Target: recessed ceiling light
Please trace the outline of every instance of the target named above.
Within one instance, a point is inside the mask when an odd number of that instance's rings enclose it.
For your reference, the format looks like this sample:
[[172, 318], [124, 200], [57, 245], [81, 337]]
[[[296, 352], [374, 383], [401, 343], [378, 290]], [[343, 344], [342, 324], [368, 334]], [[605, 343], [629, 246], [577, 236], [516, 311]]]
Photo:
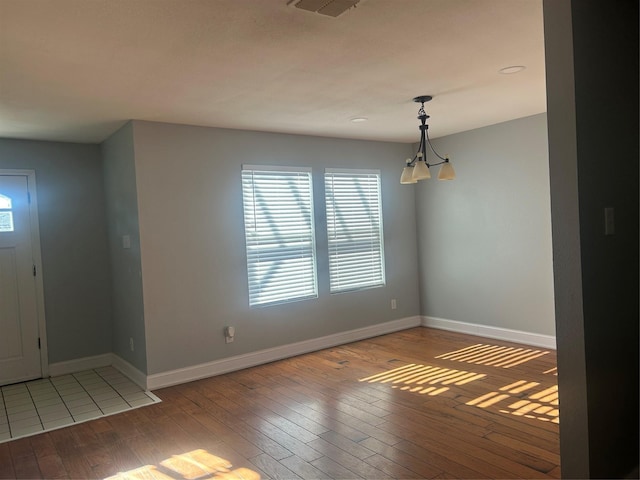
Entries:
[[518, 73], [522, 71], [527, 67], [523, 66], [509, 66], [503, 68], [498, 71], [501, 74], [505, 74], [505, 75]]
[[350, 121], [353, 123], [360, 123], [368, 121], [368, 118], [364, 117], [355, 117], [350, 119]]

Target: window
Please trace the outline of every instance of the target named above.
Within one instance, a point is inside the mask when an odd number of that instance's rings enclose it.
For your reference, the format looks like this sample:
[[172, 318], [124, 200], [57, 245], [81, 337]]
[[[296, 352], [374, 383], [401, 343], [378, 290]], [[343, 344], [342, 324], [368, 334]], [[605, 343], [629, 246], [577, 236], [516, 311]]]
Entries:
[[13, 232], [14, 228], [12, 207], [12, 203], [11, 198], [4, 195], [0, 194], [0, 232]]
[[250, 306], [256, 306], [317, 297], [317, 291], [311, 169], [287, 167], [272, 167], [243, 165], [242, 180]]
[[334, 293], [385, 285], [384, 270], [383, 228], [382, 224], [380, 171], [362, 170], [328, 169], [325, 172], [325, 189], [327, 222], [330, 286], [330, 292]]

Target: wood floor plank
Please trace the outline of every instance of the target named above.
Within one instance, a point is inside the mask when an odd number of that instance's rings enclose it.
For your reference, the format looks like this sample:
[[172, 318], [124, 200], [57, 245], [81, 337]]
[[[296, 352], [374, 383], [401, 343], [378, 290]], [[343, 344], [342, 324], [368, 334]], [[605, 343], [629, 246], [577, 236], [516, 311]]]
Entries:
[[338, 480], [339, 479], [358, 479], [363, 478], [330, 458], [325, 456], [311, 462], [313, 466], [321, 471], [330, 478]]
[[523, 454], [528, 454], [539, 462], [546, 462], [546, 466], [540, 468], [540, 471], [548, 472], [554, 469], [560, 463], [560, 458], [558, 454], [533, 445], [529, 443], [514, 439], [502, 434], [492, 432], [486, 436], [487, 439], [492, 441], [501, 446], [507, 447], [511, 450]]
[[455, 474], [456, 478], [481, 478], [484, 476], [479, 472], [471, 468], [467, 465], [455, 462], [455, 461], [430, 450], [422, 449], [404, 440], [390, 448], [388, 445], [385, 445], [371, 439], [362, 443], [370, 449], [377, 451], [381, 455], [398, 462], [405, 467], [423, 475], [428, 478], [434, 478], [438, 476], [447, 469]]
[[76, 456], [63, 457], [61, 459], [69, 478], [74, 479], [85, 479], [92, 478], [91, 473], [92, 471], [86, 460], [83, 456], [76, 455]]
[[10, 442], [8, 444], [11, 456], [14, 462], [26, 456], [33, 456], [33, 448], [29, 437], [25, 437], [23, 438], [17, 439]]
[[[501, 454], [495, 454], [489, 446], [490, 441], [481, 436], [475, 437], [469, 437], [454, 430], [444, 429], [439, 424], [429, 433], [418, 430], [407, 431], [408, 444], [404, 442], [397, 447], [419, 445], [431, 452], [453, 459], [457, 463], [468, 466], [486, 476], [493, 478], [516, 477], [523, 478], [544, 477], [544, 473], [534, 469], [528, 465], [520, 463], [513, 458], [509, 458], [509, 452], [501, 451]], [[405, 425], [409, 427], [410, 423], [406, 420]], [[543, 468], [548, 470], [548, 464]]]
[[[523, 466], [508, 468], [503, 461], [498, 462], [490, 458], [481, 458], [468, 452], [469, 445], [468, 443], [449, 446], [448, 444], [431, 441], [428, 443], [422, 441], [418, 444], [408, 441], [402, 441], [397, 447], [415, 456], [430, 459], [436, 454], [448, 460], [447, 464], [442, 466], [445, 471], [450, 471], [449, 463], [453, 461], [458, 464], [467, 466], [472, 469], [480, 473], [483, 477], [496, 478], [542, 478], [540, 474], [529, 469]], [[513, 469], [518, 470], [515, 474]]]
[[360, 426], [361, 422], [356, 419], [350, 418], [335, 411], [328, 409], [324, 409], [313, 406], [313, 401], [294, 392], [288, 391], [285, 387], [279, 386], [269, 394], [273, 397], [278, 398], [291, 409], [310, 420], [326, 428], [337, 432], [354, 441], [359, 441], [368, 437], [368, 435], [346, 423], [342, 423], [341, 420], [353, 424]]
[[4, 479], [15, 478], [15, 471], [13, 466], [13, 462], [11, 456], [11, 452], [9, 447], [9, 443], [2, 443], [0, 446], [0, 478]]
[[60, 479], [69, 478], [69, 476], [60, 457], [56, 454], [42, 456], [38, 454], [37, 461], [40, 472], [44, 478], [51, 479]]
[[[555, 352], [545, 350], [543, 355], [506, 368], [499, 364], [507, 349], [537, 350], [523, 345], [419, 327], [239, 371], [155, 391], [163, 402], [27, 438], [0, 444], [0, 478], [104, 478], [118, 474], [143, 475], [141, 468], [148, 464], [160, 473], [177, 478], [182, 474], [164, 466], [184, 464], [183, 456], [202, 455], [230, 466], [216, 472], [220, 479], [267, 478], [560, 478], [558, 424], [543, 416], [553, 407], [553, 395], [535, 396], [539, 392], [553, 392], [558, 378], [547, 372], [555, 367]], [[491, 348], [502, 356], [479, 360], [456, 352]], [[535, 402], [545, 407], [528, 419], [522, 414]]]
[[[253, 390], [246, 391], [240, 384], [227, 377], [223, 380], [225, 388], [223, 394], [228, 397], [228, 401], [233, 405], [233, 411], [243, 411], [241, 417], [245, 423], [259, 429], [293, 453], [308, 461], [313, 460], [314, 452], [305, 452], [304, 443], [314, 440], [319, 437], [278, 414], [271, 409], [264, 406], [264, 402], [259, 401], [252, 395]], [[242, 405], [235, 402], [236, 398], [243, 398]]]
[[365, 459], [375, 453], [364, 447], [359, 443], [353, 441], [343, 436], [336, 432], [330, 431], [320, 436], [323, 440], [335, 446], [359, 459]]
[[259, 395], [259, 401], [265, 406], [282, 418], [303, 429], [315, 436], [317, 436], [330, 430], [328, 428], [312, 420], [306, 416], [301, 414], [288, 406], [276, 400], [270, 395], [271, 391], [261, 388], [255, 392]]
[[355, 401], [347, 395], [340, 397], [340, 400], [336, 400], [335, 391], [333, 395], [328, 395], [319, 390], [315, 390], [305, 386], [300, 385], [294, 388], [308, 397], [314, 397], [325, 402], [332, 401], [335, 409], [351, 417], [353, 417], [371, 425], [375, 426], [383, 422], [388, 412], [384, 410], [363, 402]]
[[[75, 425], [71, 430], [64, 429], [55, 431], [43, 436], [48, 436], [56, 447], [56, 451], [61, 455], [66, 448], [75, 449], [89, 447], [100, 443], [100, 439], [94, 430], [91, 426], [91, 422], [86, 422]], [[56, 442], [53, 441], [55, 437]]]
[[[277, 412], [272, 408], [268, 408], [270, 413], [261, 414], [260, 418], [270, 423], [275, 427], [294, 437], [304, 443], [317, 439], [319, 435], [310, 431], [306, 428], [306, 424], [304, 427], [288, 419], [281, 414]], [[320, 434], [324, 433], [328, 429], [322, 428]]]
[[29, 438], [31, 445], [31, 449], [38, 452], [38, 457], [43, 457], [51, 455], [57, 455], [58, 453], [51, 439], [51, 435], [43, 434], [41, 435], [36, 435]]
[[15, 478], [20, 479], [39, 478], [42, 474], [39, 468], [36, 456], [29, 438], [26, 437], [9, 442], [9, 449], [15, 474]]
[[318, 469], [306, 461], [295, 455], [293, 455], [284, 459], [280, 460], [280, 463], [293, 472], [301, 478], [312, 479], [322, 479], [329, 478], [328, 475]]
[[[351, 378], [345, 378], [342, 374], [347, 371], [354, 372], [354, 368], [350, 365], [344, 368], [339, 377], [331, 372], [323, 371], [319, 369], [314, 357], [308, 357], [304, 362], [300, 360], [293, 364], [289, 364], [286, 369], [290, 377], [295, 380], [308, 386], [312, 386], [323, 391], [330, 394], [338, 391], [342, 392], [344, 401], [353, 406], [367, 408], [375, 402], [378, 398], [374, 392], [370, 392], [364, 389], [345, 389], [346, 384], [351, 383]], [[382, 416], [386, 413], [374, 407], [369, 413]], [[327, 350], [313, 354], [318, 356], [326, 354]], [[347, 391], [348, 395], [343, 394]]]
[[251, 459], [257, 466], [267, 473], [270, 478], [277, 479], [298, 479], [302, 478], [280, 462], [266, 454], [261, 454]]
[[[383, 443], [373, 438], [369, 438], [362, 442], [363, 446], [392, 461], [419, 475], [420, 478], [434, 478], [442, 472], [442, 468], [430, 461], [428, 462], [419, 457], [417, 457], [400, 449], [396, 446], [391, 446]], [[482, 478], [479, 473], [465, 468], [462, 475], [458, 478]]]
[[258, 447], [225, 425], [221, 423], [215, 418], [207, 413], [203, 412], [198, 412], [196, 413], [192, 413], [191, 416], [213, 434], [216, 438], [220, 438], [229, 443], [233, 444], [235, 449], [243, 455], [248, 458], [254, 457], [264, 452]]
[[263, 452], [276, 459], [276, 460], [290, 456], [292, 452], [288, 450], [276, 441], [250, 425], [232, 413], [233, 409], [227, 411], [228, 403], [226, 408], [221, 405], [216, 412], [216, 419], [231, 429], [243, 438], [254, 445]]
[[34, 453], [29, 453], [29, 454], [20, 456], [19, 458], [13, 458], [13, 462], [15, 473], [15, 479], [25, 479], [42, 478], [43, 474], [40, 470], [37, 459]]
[[401, 479], [418, 479], [423, 478], [423, 476], [404, 467], [378, 454], [374, 454], [373, 456], [367, 457], [364, 461], [392, 478]]
[[274, 440], [269, 437], [240, 419], [238, 415], [234, 415], [234, 410], [237, 410], [237, 406], [219, 395], [215, 395], [216, 392], [210, 391], [206, 393], [208, 397], [221, 407], [216, 413], [216, 418], [222, 423], [267, 454], [277, 460], [292, 455], [292, 452], [287, 449]]
[[247, 423], [260, 431], [279, 444], [288, 451], [306, 461], [312, 461], [320, 457], [321, 455], [307, 444], [299, 440], [293, 436], [269, 423], [257, 418], [253, 421], [248, 421]]
[[[274, 390], [283, 395], [296, 411], [302, 413], [317, 422], [335, 431], [341, 430], [338, 432], [356, 442], [369, 436], [363, 432], [365, 426], [375, 427], [375, 424], [383, 423], [384, 419], [379, 419], [372, 424], [362, 420], [361, 416], [356, 417], [350, 413], [339, 406], [333, 408], [337, 404], [332, 398], [326, 399], [326, 403], [292, 388], [281, 386]], [[330, 404], [332, 408], [326, 408]], [[340, 425], [336, 426], [336, 420]]]
[[503, 416], [489, 427], [492, 432], [498, 432], [510, 437], [529, 443], [546, 450], [550, 452], [555, 452], [559, 454], [558, 433], [544, 431], [533, 429], [520, 418], [512, 418], [508, 416]]
[[132, 437], [125, 440], [124, 441], [128, 448], [139, 458], [142, 465], [157, 465], [167, 457], [159, 450], [153, 442], [149, 441], [149, 438], [142, 435], [136, 437]]
[[[377, 478], [384, 479], [392, 477], [368, 463], [337, 446], [321, 438], [310, 443], [311, 445], [326, 456], [361, 477], [367, 479], [372, 479]], [[376, 454], [372, 453], [365, 457], [368, 458]]]
[[241, 454], [234, 448], [236, 444], [229, 444], [222, 442], [214, 446], [216, 447], [209, 452], [227, 460], [233, 465], [232, 469], [243, 469], [248, 470], [252, 473], [248, 478], [253, 478], [268, 479], [271, 477], [255, 463]]
[[131, 419], [136, 417], [129, 414], [132, 412], [125, 412], [120, 415], [113, 415], [101, 420], [104, 420], [109, 426], [111, 431], [116, 431], [118, 435], [118, 439], [123, 440], [130, 438], [139, 436], [138, 424]]

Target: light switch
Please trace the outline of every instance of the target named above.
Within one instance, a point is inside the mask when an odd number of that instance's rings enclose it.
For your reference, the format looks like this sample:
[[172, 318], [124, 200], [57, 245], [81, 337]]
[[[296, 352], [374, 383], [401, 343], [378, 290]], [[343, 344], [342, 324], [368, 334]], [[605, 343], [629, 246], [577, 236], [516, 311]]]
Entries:
[[131, 244], [130, 237], [129, 235], [123, 235], [122, 238], [122, 246], [124, 249], [128, 249], [131, 248]]

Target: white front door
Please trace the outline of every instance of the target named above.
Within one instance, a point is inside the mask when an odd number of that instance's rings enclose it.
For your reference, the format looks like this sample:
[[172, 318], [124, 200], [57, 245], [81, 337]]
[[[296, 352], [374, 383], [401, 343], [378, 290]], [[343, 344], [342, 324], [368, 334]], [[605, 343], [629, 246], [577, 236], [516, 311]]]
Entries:
[[31, 226], [28, 176], [24, 175], [0, 175], [0, 385], [42, 377], [39, 341], [39, 330], [37, 296]]

